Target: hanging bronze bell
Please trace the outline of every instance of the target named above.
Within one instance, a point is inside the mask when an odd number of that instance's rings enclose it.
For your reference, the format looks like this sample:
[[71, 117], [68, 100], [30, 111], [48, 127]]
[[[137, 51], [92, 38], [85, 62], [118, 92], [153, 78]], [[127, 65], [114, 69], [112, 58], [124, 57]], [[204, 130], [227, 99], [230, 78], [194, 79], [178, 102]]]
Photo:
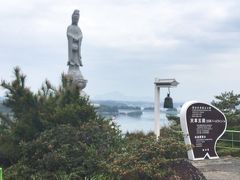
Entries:
[[164, 101], [164, 108], [172, 109], [173, 107], [173, 102], [172, 97], [171, 99], [169, 92], [168, 94]]

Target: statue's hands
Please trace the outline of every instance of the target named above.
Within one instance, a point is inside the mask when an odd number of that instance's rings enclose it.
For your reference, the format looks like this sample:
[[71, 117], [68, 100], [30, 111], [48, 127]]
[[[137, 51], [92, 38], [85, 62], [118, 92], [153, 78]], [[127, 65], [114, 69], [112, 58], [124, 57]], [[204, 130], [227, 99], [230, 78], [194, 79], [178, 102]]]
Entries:
[[78, 39], [73, 37], [73, 41], [78, 41]]

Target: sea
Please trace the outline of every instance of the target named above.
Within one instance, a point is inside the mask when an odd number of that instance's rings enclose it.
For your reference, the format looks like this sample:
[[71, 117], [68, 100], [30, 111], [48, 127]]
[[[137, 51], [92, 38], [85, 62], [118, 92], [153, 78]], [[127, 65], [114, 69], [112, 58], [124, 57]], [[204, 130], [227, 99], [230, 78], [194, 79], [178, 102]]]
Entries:
[[[123, 101], [101, 100], [96, 100], [92, 102], [96, 107], [100, 105], [104, 105], [112, 107], [119, 107], [123, 106], [134, 107], [140, 107], [141, 109], [142, 114], [138, 116], [132, 116], [128, 115], [129, 111], [129, 110], [118, 109], [119, 113], [115, 116], [110, 115], [106, 115], [100, 114], [108, 119], [112, 119], [119, 127], [119, 128], [122, 132], [124, 134], [128, 132], [136, 132], [141, 131], [145, 133], [151, 132], [154, 131], [154, 108], [153, 110], [154, 105], [153, 102]], [[170, 122], [168, 120], [166, 116], [170, 114], [175, 116], [179, 116], [180, 111], [183, 104], [182, 102], [176, 102], [178, 103], [174, 103], [174, 109], [170, 110], [170, 111], [162, 107], [163, 103], [160, 103], [160, 127], [162, 127], [169, 126]]]
[[[118, 125], [123, 134], [124, 134], [127, 132], [136, 132], [141, 131], [145, 133], [146, 133], [154, 131], [154, 111], [143, 111], [142, 115], [140, 116], [134, 117], [126, 115], [122, 115], [122, 114], [115, 117], [113, 117], [113, 121]], [[170, 123], [167, 118], [167, 112], [163, 110], [161, 110], [160, 113], [160, 127], [165, 127], [169, 126]], [[180, 109], [177, 109], [176, 116], [179, 116]]]

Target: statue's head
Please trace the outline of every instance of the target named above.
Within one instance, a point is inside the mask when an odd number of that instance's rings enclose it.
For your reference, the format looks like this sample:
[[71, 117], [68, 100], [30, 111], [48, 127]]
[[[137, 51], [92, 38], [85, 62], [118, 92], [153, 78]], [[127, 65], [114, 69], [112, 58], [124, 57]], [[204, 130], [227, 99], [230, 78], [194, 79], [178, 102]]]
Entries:
[[79, 20], [79, 15], [80, 17], [79, 12], [79, 10], [74, 10], [73, 14], [72, 15], [72, 23], [73, 25], [77, 25]]

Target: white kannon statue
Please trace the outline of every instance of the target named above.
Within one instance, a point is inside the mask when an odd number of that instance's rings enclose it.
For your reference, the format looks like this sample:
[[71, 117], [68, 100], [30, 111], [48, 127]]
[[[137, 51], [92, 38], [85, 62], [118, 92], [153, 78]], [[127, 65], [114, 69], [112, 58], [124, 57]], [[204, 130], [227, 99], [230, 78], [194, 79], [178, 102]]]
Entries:
[[74, 10], [73, 14], [72, 15], [72, 23], [67, 29], [68, 47], [68, 63], [66, 63], [70, 66], [84, 66], [82, 65], [81, 54], [81, 44], [83, 36], [81, 30], [78, 26], [79, 16], [79, 10]]
[[69, 66], [68, 71], [68, 76], [73, 80], [73, 84], [80, 88], [81, 94], [83, 94], [85, 93], [81, 90], [84, 89], [86, 87], [87, 81], [88, 80], [85, 80], [81, 72], [79, 67], [82, 66], [83, 66], [81, 56], [81, 45], [83, 36], [81, 30], [78, 26], [79, 16], [79, 10], [74, 10], [73, 14], [72, 15], [72, 24], [68, 26], [67, 30], [68, 48], [68, 61], [67, 65]]

